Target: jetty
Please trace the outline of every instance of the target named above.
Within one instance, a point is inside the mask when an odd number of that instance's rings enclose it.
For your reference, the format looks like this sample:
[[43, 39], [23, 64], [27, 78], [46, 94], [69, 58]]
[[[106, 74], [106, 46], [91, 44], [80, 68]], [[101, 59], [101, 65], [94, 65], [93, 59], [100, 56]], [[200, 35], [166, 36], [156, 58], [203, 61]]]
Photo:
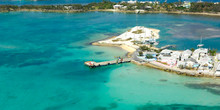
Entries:
[[84, 63], [85, 65], [90, 67], [91, 68], [103, 66], [111, 65], [118, 64], [127, 63], [131, 62], [131, 59], [129, 58], [123, 58], [125, 59], [122, 58], [120, 59], [109, 61], [98, 62], [92, 61], [87, 61]]
[[168, 45], [161, 47], [162, 51], [164, 49], [176, 48], [176, 45]]

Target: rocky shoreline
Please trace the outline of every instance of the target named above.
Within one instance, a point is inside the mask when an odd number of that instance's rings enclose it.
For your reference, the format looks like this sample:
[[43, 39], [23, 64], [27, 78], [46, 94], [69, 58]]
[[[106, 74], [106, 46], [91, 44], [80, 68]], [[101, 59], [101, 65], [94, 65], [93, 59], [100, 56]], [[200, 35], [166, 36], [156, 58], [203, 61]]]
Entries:
[[[7, 10], [9, 11], [4, 10], [0, 10], [0, 12], [47, 12], [62, 13], [76, 13], [91, 12], [111, 12], [126, 13], [136, 13], [136, 11], [134, 10], [122, 10], [106, 9], [90, 10], [50, 10], [34, 9], [20, 9], [16, 10]], [[200, 12], [189, 12], [173, 11], [146, 11], [139, 13], [142, 14], [154, 14], [152, 13], [157, 14], [178, 14], [182, 15], [180, 14], [187, 15], [198, 15], [211, 16], [215, 16], [219, 17], [220, 15], [220, 13], [216, 13]]]

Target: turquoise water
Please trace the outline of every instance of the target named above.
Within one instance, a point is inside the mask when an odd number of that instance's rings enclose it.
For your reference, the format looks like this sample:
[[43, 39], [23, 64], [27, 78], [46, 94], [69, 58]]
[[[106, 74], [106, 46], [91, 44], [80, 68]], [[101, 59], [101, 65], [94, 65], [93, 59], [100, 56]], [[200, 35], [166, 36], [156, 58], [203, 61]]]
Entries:
[[214, 17], [187, 15], [157, 14], [145, 14], [141, 15], [116, 13], [93, 12], [72, 14], [64, 13], [48, 13], [26, 12], [12, 12], [8, 13], [0, 13], [0, 106], [0, 110], [137, 110], [160, 109], [192, 109], [201, 110], [212, 109], [216, 110], [220, 109], [220, 90], [219, 79], [199, 78], [181, 76], [145, 67], [132, 64], [128, 64], [116, 65], [92, 69], [83, 65], [84, 61], [93, 60], [98, 61], [109, 60], [113, 60], [115, 56], [125, 56], [126, 51], [115, 47], [107, 47], [91, 46], [90, 42], [117, 35], [136, 25], [140, 25], [160, 29], [160, 46], [167, 44], [177, 44], [177, 49], [181, 49], [194, 47], [199, 43], [200, 35], [204, 36], [204, 43], [206, 47], [220, 49], [219, 43], [220, 38], [212, 38], [220, 36], [220, 17]]

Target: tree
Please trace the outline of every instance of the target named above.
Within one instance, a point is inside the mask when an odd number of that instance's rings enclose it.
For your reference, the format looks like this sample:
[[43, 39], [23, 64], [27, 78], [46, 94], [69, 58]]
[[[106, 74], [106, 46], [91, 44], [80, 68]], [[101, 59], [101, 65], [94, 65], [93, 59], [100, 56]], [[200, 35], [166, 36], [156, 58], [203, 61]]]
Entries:
[[147, 54], [146, 57], [147, 59], [151, 59], [154, 58], [151, 54]]
[[144, 45], [145, 46], [140, 46], [140, 48], [142, 51], [145, 50], [149, 51], [152, 50], [148, 47]]
[[211, 50], [210, 48], [209, 53], [211, 56], [215, 56], [217, 52], [217, 49], [213, 49]]
[[141, 51], [139, 51], [139, 56], [143, 56], [143, 52]]
[[193, 48], [189, 49], [193, 52], [196, 50]]

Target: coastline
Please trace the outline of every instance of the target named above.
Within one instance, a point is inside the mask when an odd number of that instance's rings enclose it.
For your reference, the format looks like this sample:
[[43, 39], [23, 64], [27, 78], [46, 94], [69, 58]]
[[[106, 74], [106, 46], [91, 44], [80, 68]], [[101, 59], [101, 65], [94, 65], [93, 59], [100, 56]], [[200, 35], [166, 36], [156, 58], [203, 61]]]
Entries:
[[[138, 61], [134, 60], [132, 60], [131, 63], [142, 66], [144, 66], [152, 68], [159, 70], [161, 70], [167, 72], [176, 74], [185, 76], [196, 77], [200, 77], [215, 78], [219, 78], [214, 76], [215, 75], [210, 75], [200, 74], [195, 71], [191, 70], [183, 70], [175, 68], [169, 67], [169, 68], [161, 66], [163, 65], [159, 65], [156, 63], [149, 62], [145, 63], [142, 63]], [[127, 55], [128, 59], [129, 57], [130, 59], [136, 50], [135, 48], [127, 46], [127, 45], [112, 44], [102, 43], [103, 44], [96, 42], [92, 42], [91, 45], [98, 46], [103, 46], [118, 47], [126, 51], [127, 51], [126, 57]]]
[[114, 47], [118, 47], [126, 51], [127, 51], [126, 56], [129, 58], [131, 58], [132, 54], [137, 50], [135, 48], [125, 45], [115, 44], [111, 44], [103, 43], [93, 42], [89, 44], [92, 44], [90, 45], [99, 46], [105, 46]]
[[[220, 12], [216, 13], [201, 12], [188, 12], [174, 11], [143, 11], [145, 12], [141, 12], [141, 14], [161, 14], [159, 13], [164, 14], [179, 14], [188, 15], [186, 14], [191, 15], [200, 15], [215, 16], [220, 16]], [[101, 9], [97, 10], [88, 10], [92, 12], [92, 11], [105, 12], [111, 12], [126, 13], [136, 13], [135, 10], [121, 10], [107, 9], [99, 10]]]
[[[0, 13], [11, 12], [47, 12], [62, 13], [77, 13], [92, 12], [109, 12], [124, 13], [136, 13], [136, 11], [134, 10], [122, 10], [106, 9], [90, 10], [50, 10], [34, 9], [20, 9], [18, 10], [14, 10], [8, 11], [4, 10], [0, 11]], [[220, 17], [220, 12], [216, 13], [200, 12], [189, 12], [173, 11], [146, 11], [139, 13], [142, 14], [173, 14], [188, 15], [198, 15], [211, 16], [215, 16]]]
[[132, 60], [132, 64], [133, 63], [137, 65], [144, 66], [152, 68], [159, 70], [161, 70], [167, 72], [176, 74], [185, 76], [196, 77], [202, 77], [206, 78], [204, 77], [211, 78], [220, 78], [218, 77], [213, 76], [215, 75], [210, 75], [200, 74], [195, 71], [191, 70], [182, 70], [170, 67], [171, 68], [166, 68], [162, 66], [158, 65], [155, 64], [150, 62], [146, 63], [142, 63], [134, 60]]

